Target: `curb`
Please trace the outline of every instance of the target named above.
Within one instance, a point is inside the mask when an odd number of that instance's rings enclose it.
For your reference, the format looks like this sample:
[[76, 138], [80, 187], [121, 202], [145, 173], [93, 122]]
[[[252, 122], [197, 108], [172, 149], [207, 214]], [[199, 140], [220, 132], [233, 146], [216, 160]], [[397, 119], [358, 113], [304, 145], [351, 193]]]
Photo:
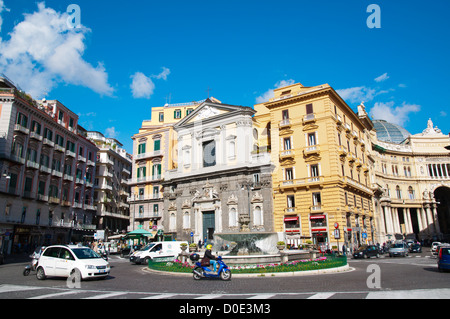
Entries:
[[[312, 270], [292, 272], [261, 273], [236, 274], [232, 274], [232, 278], [261, 278], [270, 277], [268, 278], [277, 277], [307, 276], [312, 275], [329, 274], [347, 272], [354, 271], [356, 268], [350, 267], [347, 263], [347, 265], [339, 267], [324, 269], [316, 270]], [[155, 270], [146, 267], [142, 270], [158, 274], [177, 276], [192, 276], [191, 272], [187, 273], [163, 271]]]

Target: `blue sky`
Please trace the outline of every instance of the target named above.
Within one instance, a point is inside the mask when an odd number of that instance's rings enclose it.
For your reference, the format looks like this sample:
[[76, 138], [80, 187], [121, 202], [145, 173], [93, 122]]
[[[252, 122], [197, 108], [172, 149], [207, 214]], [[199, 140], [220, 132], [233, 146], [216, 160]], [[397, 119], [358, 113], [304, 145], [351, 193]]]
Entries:
[[[226, 103], [251, 106], [269, 96], [271, 90], [280, 85], [299, 82], [307, 87], [327, 83], [339, 92], [353, 109], [363, 100], [372, 116], [400, 124], [415, 135], [425, 129], [428, 117], [447, 135], [450, 131], [450, 103], [445, 97], [450, 80], [450, 21], [448, 17], [450, 2], [443, 0], [428, 2], [412, 0], [381, 1], [377, 0], [271, 1], [175, 1], [129, 0], [125, 2], [109, 0], [48, 0], [44, 2], [27, 0], [0, 0], [0, 69], [23, 89], [37, 98], [58, 99], [81, 117], [79, 123], [89, 130], [96, 130], [121, 140], [128, 152], [132, 151], [131, 135], [137, 133], [143, 120], [150, 118], [151, 107], [164, 105], [170, 93], [171, 104], [206, 99], [208, 87], [211, 95]], [[81, 28], [67, 29], [67, 8], [72, 3], [80, 7]], [[371, 14], [366, 8], [373, 3], [380, 7], [381, 28], [368, 28], [366, 21]]]

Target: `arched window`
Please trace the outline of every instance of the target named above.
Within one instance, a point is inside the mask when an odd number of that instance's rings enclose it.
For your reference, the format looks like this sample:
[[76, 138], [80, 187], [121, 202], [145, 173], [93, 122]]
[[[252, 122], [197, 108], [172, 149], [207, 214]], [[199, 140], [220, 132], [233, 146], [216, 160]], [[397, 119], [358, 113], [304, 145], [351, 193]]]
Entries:
[[189, 213], [187, 210], [185, 213], [184, 211], [183, 218], [183, 228], [186, 229], [191, 228], [189, 227], [190, 225], [190, 218]]
[[237, 227], [238, 225], [238, 214], [235, 208], [231, 208], [229, 211], [229, 227]]
[[399, 186], [397, 184], [396, 189], [396, 195], [398, 199], [401, 199], [402, 197], [401, 190]]
[[171, 213], [170, 215], [169, 224], [169, 229], [172, 230], [176, 230], [176, 217], [175, 213]]
[[414, 190], [411, 185], [410, 187], [409, 185], [408, 190], [408, 195], [409, 199], [415, 199], [415, 195]]
[[256, 226], [263, 225], [263, 220], [262, 211], [260, 206], [256, 206], [253, 213], [254, 217], [253, 215], [254, 222], [252, 223]]

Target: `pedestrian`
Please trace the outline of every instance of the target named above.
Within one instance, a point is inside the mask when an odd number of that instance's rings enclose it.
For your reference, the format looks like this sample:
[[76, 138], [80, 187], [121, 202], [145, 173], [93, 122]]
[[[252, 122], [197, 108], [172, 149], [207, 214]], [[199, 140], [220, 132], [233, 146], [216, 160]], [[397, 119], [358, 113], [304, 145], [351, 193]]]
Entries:
[[342, 249], [343, 255], [346, 256], [346, 248], [345, 244], [343, 244]]

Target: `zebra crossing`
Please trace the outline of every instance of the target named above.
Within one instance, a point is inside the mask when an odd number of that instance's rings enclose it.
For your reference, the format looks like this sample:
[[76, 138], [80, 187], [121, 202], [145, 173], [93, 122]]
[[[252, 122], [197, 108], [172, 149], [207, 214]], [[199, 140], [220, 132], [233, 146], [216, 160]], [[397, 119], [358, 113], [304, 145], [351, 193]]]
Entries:
[[151, 299], [156, 300], [167, 299], [190, 299], [194, 300], [211, 299], [245, 299], [249, 300], [290, 299], [450, 299], [450, 288], [436, 289], [398, 290], [397, 291], [387, 290], [362, 291], [346, 292], [313, 292], [291, 293], [254, 293], [234, 294], [220, 293], [204, 294], [141, 292], [125, 291], [110, 291], [61, 288], [41, 287], [4, 284], [0, 286], [0, 299]]

